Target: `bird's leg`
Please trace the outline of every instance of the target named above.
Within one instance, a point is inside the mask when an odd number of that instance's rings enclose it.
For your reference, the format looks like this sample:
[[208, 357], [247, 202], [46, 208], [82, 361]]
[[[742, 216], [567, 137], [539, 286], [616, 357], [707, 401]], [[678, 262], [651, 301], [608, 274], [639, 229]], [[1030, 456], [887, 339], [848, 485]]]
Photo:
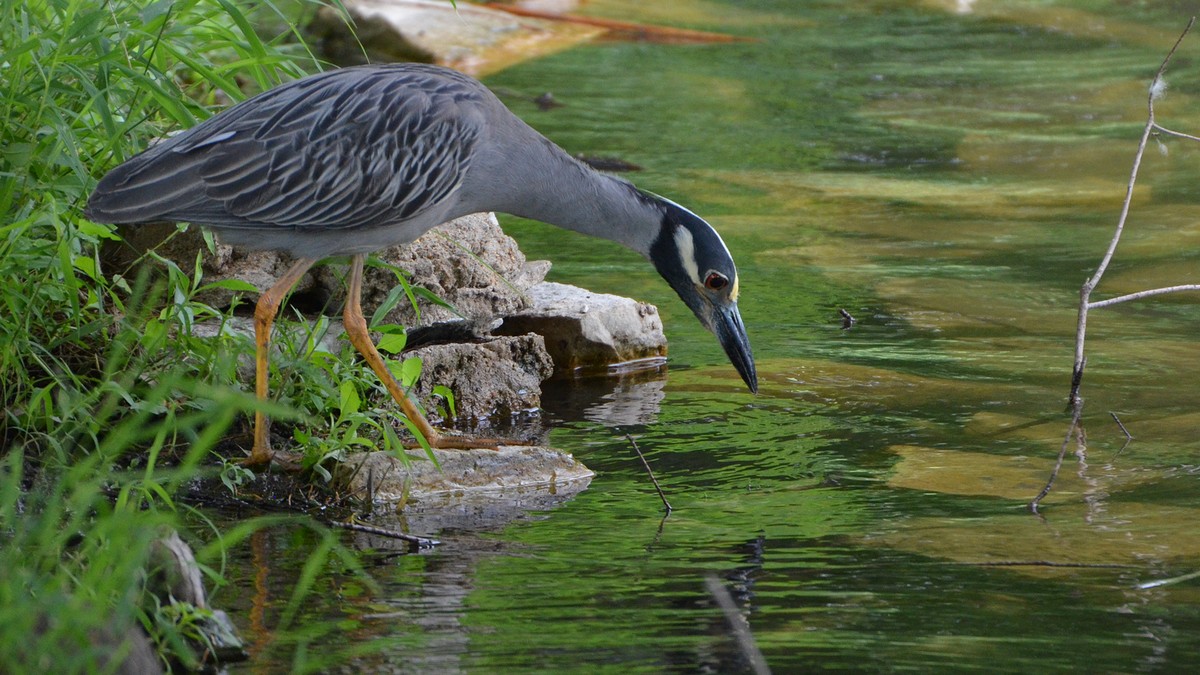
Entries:
[[[256, 348], [256, 397], [260, 404], [268, 399], [268, 367], [270, 336], [273, 323], [284, 298], [292, 288], [316, 261], [312, 259], [298, 259], [272, 287], [261, 295], [256, 305], [254, 317]], [[271, 461], [273, 454], [270, 448], [269, 435], [269, 421], [261, 409], [255, 412], [254, 429], [254, 444], [250, 455], [243, 463], [250, 466], [266, 465]]]
[[365, 254], [354, 255], [351, 263], [348, 296], [344, 314], [344, 324], [349, 340], [380, 379], [403, 412], [432, 447], [445, 449], [494, 448], [500, 443], [496, 440], [458, 436], [441, 433], [432, 426], [414, 403], [409, 399], [377, 350], [370, 337], [367, 324], [361, 310], [361, 288]]

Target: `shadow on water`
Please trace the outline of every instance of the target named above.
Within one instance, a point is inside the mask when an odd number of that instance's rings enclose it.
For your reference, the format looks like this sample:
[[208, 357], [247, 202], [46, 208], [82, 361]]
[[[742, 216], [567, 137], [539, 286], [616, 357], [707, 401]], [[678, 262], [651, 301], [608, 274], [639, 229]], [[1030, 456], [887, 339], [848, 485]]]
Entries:
[[[1044, 483], [1063, 440], [1077, 293], [1111, 235], [1144, 113], [1144, 87], [1185, 21], [1177, 2], [888, 1], [826, 2], [699, 0], [662, 4], [596, 0], [585, 11], [755, 36], [759, 42], [707, 47], [605, 42], [539, 60], [492, 77], [516, 111], [571, 152], [616, 157], [643, 167], [638, 184], [691, 206], [714, 222], [740, 263], [743, 312], [759, 362], [762, 393], [750, 397], [717, 346], [641, 259], [616, 247], [514, 219], [505, 223], [531, 257], [554, 259], [553, 279], [657, 303], [671, 340], [671, 365], [664, 378], [552, 385], [545, 396], [553, 444], [574, 453], [598, 472], [589, 489], [571, 497], [486, 515], [481, 511], [397, 514], [401, 525], [432, 528], [444, 546], [403, 556], [386, 542], [359, 539], [380, 589], [372, 593], [334, 571], [323, 575], [307, 615], [337, 628], [313, 637], [308, 653], [325, 667], [427, 671], [736, 671], [746, 666], [704, 582], [709, 573], [724, 581], [775, 672], [822, 669], [1177, 670], [1200, 659], [1200, 587], [1193, 581], [1146, 589], [1139, 585], [1200, 568], [1197, 376], [1196, 308], [1183, 297], [1093, 313], [1085, 410], [1086, 446], [1075, 444], [1040, 519], [1024, 508]], [[1170, 151], [1147, 158], [1130, 232], [1101, 291], [1113, 295], [1155, 285], [1195, 282], [1200, 150], [1164, 140]], [[1200, 132], [1196, 39], [1181, 51], [1159, 117], [1171, 127]], [[276, 531], [267, 543], [279, 572], [274, 598], [285, 598], [290, 564], [307, 543], [302, 535]], [[668, 519], [625, 435], [634, 435], [676, 509]], [[564, 105], [544, 112], [528, 102], [548, 90]], [[1117, 413], [1136, 439], [1128, 445], [1108, 413]], [[839, 308], [857, 317], [853, 329], [842, 330]]]

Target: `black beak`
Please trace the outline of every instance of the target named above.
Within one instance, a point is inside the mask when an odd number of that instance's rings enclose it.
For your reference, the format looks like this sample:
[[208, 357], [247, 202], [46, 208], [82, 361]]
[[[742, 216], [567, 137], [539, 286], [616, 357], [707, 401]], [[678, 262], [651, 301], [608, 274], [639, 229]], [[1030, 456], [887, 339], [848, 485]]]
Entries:
[[758, 382], [754, 360], [746, 331], [736, 304], [732, 303], [726, 308], [716, 308], [713, 330], [731, 362], [749, 388], [752, 393], [757, 393]]

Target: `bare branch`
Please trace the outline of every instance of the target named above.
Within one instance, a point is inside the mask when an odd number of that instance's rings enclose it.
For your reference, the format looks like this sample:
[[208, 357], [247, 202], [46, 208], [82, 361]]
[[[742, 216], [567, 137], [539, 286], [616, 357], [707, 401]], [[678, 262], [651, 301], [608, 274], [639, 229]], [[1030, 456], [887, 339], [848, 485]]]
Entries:
[[1193, 27], [1196, 18], [1192, 17], [1183, 31], [1162, 62], [1153, 79], [1147, 101], [1148, 111], [1148, 120], [1140, 140], [1131, 171], [1126, 194], [1119, 217], [1116, 231], [1098, 268], [1087, 284], [1090, 292], [1099, 282], [1108, 266], [1120, 240], [1132, 201], [1133, 192], [1141, 163], [1150, 134], [1157, 126], [1155, 122], [1154, 101], [1160, 90], [1159, 86], [1167, 66], [1181, 43]]
[[[1163, 92], [1163, 75], [1177, 50], [1197, 20], [1193, 15], [1161, 63], [1150, 85], [1147, 101], [1147, 120], [1134, 157], [1124, 199], [1120, 211], [1115, 231], [1097, 269], [1081, 288], [1077, 324], [1076, 339], [1069, 404], [1077, 409], [1081, 402], [1078, 395], [1085, 363], [1084, 347], [1088, 314], [1088, 310], [1144, 297], [1165, 293], [1197, 289], [1182, 286], [1154, 290], [1092, 303], [1089, 297], [1106, 272], [1121, 239], [1129, 214], [1137, 178], [1150, 136], [1156, 132], [1187, 139], [1200, 141], [1199, 137], [1172, 131], [1158, 125], [1155, 120], [1154, 102]], [[1036, 509], [1036, 499], [1032, 506]]]
[[1192, 17], [1162, 62], [1152, 81], [1147, 101], [1148, 111], [1148, 119], [1137, 149], [1131, 171], [1126, 194], [1119, 217], [1116, 231], [1098, 268], [1086, 285], [1090, 291], [1098, 284], [1108, 266], [1120, 240], [1132, 201], [1133, 192], [1141, 163], [1150, 134], [1157, 128], [1155, 121], [1154, 101], [1161, 91], [1160, 84], [1163, 74], [1176, 51], [1195, 23], [1197, 17]]
[[1087, 320], [1091, 288], [1086, 282], [1081, 290], [1081, 298], [1078, 313], [1074, 361], [1071, 387], [1068, 402], [1070, 406], [1075, 407], [1080, 405], [1078, 394], [1086, 362], [1086, 357], [1084, 350]]
[[1168, 129], [1156, 123], [1154, 126], [1154, 130], [1159, 133], [1188, 140], [1196, 141], [1200, 141], [1200, 136], [1193, 135]]
[[1175, 53], [1196, 22], [1196, 16], [1192, 16], [1182, 32], [1164, 59], [1155, 75], [1152, 86], [1152, 90], [1149, 99], [1149, 105], [1151, 113], [1151, 117], [1153, 117], [1153, 101], [1155, 97], [1153, 84], [1157, 84], [1161, 80], [1162, 76]]
[[1181, 285], [1151, 289], [1115, 297], [1105, 300], [1088, 303], [1088, 308], [1093, 309], [1117, 304], [1138, 299], [1171, 293], [1179, 292], [1200, 291], [1200, 284], [1186, 284]]
[[1155, 126], [1153, 119], [1153, 110], [1151, 106], [1151, 117], [1144, 128], [1133, 162], [1125, 198], [1123, 202], [1114, 234], [1104, 255], [1097, 269], [1084, 286], [1086, 296], [1097, 286], [1108, 267], [1120, 241], [1127, 220], [1131, 205], [1138, 174], [1149, 138]]

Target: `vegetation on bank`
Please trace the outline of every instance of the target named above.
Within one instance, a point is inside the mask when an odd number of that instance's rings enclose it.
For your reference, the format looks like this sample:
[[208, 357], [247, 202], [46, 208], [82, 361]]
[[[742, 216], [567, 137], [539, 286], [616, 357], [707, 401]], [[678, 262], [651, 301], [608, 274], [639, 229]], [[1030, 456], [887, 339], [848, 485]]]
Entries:
[[[140, 626], [181, 665], [195, 665], [196, 652], [185, 644], [197, 614], [147, 603], [142, 591], [152, 543], [164, 529], [205, 521], [178, 500], [179, 489], [201, 472], [218, 472], [231, 488], [250, 477], [232, 462], [214, 469], [207, 460], [238, 420], [254, 407], [253, 395], [236, 384], [238, 356], [249, 348], [246, 338], [231, 335], [200, 341], [190, 331], [200, 319], [226, 320], [222, 312], [193, 300], [205, 283], [198, 267], [182, 268], [152, 255], [127, 269], [104, 269], [99, 249], [120, 240], [112, 228], [91, 223], [81, 216], [86, 197], [100, 175], [163, 134], [193, 125], [223, 105], [320, 67], [295, 32], [293, 18], [315, 9], [317, 2], [299, 0], [287, 6], [238, 0], [31, 0], [0, 0], [0, 200], [0, 381], [3, 408], [0, 438], [0, 645], [0, 671], [100, 671], [111, 655], [95, 645], [97, 638]], [[313, 446], [326, 453], [353, 441], [354, 415], [337, 407], [360, 396], [344, 387], [343, 361], [312, 356], [295, 367], [288, 404], [271, 408], [276, 415], [298, 406], [321, 424], [341, 420], [341, 436]], [[269, 521], [257, 520], [224, 533], [211, 526], [189, 536], [213, 582], [219, 584], [223, 551]], [[305, 569], [309, 581], [336, 546], [331, 538], [324, 536]], [[256, 26], [275, 26], [272, 36], [256, 32]], [[283, 619], [294, 616], [298, 601], [294, 598]]]

